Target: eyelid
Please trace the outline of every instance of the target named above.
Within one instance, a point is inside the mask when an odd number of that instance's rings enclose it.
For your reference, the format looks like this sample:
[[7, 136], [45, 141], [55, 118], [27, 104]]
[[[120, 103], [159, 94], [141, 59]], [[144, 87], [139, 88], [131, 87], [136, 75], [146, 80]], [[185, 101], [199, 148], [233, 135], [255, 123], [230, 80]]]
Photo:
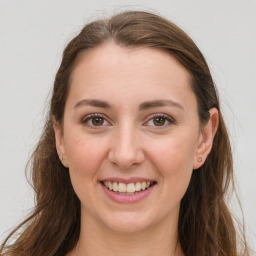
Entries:
[[[147, 121], [143, 124], [147, 123], [155, 118], [164, 118], [168, 123], [162, 126], [158, 126], [156, 125], [152, 127], [155, 127], [157, 129], [162, 129], [170, 126], [171, 125], [176, 123], [176, 120], [172, 117], [166, 114], [162, 113], [156, 113], [154, 114], [153, 114], [149, 116]], [[149, 126], [151, 125], [146, 125]]]
[[[150, 115], [149, 115], [146, 122], [143, 123], [143, 125], [153, 127], [157, 129], [163, 129], [170, 126], [171, 125], [176, 123], [175, 119], [172, 117], [166, 114], [162, 113], [155, 113]], [[108, 120], [108, 119], [104, 114], [98, 113], [91, 113], [93, 114], [89, 114], [82, 118], [81, 123], [87, 126], [88, 127], [95, 129], [99, 129], [103, 128], [107, 126], [111, 126], [112, 125]], [[88, 121], [95, 117], [99, 117], [101, 118], [108, 123], [107, 125], [103, 125], [97, 126], [88, 124]], [[167, 122], [168, 123], [161, 126], [153, 125], [144, 125], [155, 118], [164, 118]]]
[[[100, 128], [108, 126], [112, 125], [110, 123], [104, 114], [98, 113], [91, 113], [93, 114], [89, 114], [83, 117], [81, 121], [81, 123], [93, 129], [102, 129]], [[89, 125], [88, 122], [90, 120], [93, 118], [96, 118], [94, 117], [99, 117], [103, 119], [105, 119], [103, 120], [107, 122], [111, 125], [103, 125], [99, 126]]]

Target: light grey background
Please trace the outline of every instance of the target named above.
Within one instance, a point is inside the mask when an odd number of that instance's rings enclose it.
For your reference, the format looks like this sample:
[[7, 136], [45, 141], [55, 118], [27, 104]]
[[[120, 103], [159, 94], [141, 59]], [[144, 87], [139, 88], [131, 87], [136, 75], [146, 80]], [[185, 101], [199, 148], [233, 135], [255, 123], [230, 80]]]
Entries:
[[[136, 9], [154, 11], [173, 21], [184, 29], [195, 41], [204, 54], [210, 66], [213, 76], [218, 87], [223, 109], [231, 136], [234, 154], [236, 178], [239, 188], [238, 192], [242, 203], [249, 242], [256, 248], [256, 168], [254, 162], [256, 158], [256, 0], [250, 0], [155, 0], [137, 0], [132, 1], [112, 0], [74, 0], [70, 1], [64, 0], [0, 0], [0, 242], [7, 235], [8, 231], [22, 220], [33, 205], [33, 193], [25, 178], [24, 171], [26, 163], [40, 134], [43, 125], [44, 111], [56, 70], [60, 62], [62, 51], [67, 42], [82, 28], [83, 24], [103, 14], [107, 14], [126, 9]], [[235, 202], [233, 208], [236, 215], [241, 216]]]

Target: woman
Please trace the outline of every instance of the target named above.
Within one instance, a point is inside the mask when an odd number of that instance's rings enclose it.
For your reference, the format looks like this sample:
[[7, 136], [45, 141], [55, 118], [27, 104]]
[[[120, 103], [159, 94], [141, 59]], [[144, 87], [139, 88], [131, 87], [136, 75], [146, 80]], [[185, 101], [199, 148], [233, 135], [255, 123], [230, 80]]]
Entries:
[[[60, 67], [56, 75], [49, 114], [42, 136], [32, 157], [32, 175], [37, 202], [33, 213], [11, 233], [2, 246], [1, 255], [46, 255], [88, 256], [93, 255], [208, 255], [249, 255], [244, 237], [239, 238], [233, 222], [231, 214], [225, 202], [225, 197], [229, 187], [233, 182], [232, 156], [226, 128], [223, 120], [215, 87], [205, 59], [193, 41], [178, 27], [163, 18], [151, 13], [134, 11], [117, 14], [109, 19], [99, 20], [86, 25], [77, 37], [72, 40], [65, 49]], [[7, 246], [7, 240], [22, 227], [22, 231], [13, 244]]]

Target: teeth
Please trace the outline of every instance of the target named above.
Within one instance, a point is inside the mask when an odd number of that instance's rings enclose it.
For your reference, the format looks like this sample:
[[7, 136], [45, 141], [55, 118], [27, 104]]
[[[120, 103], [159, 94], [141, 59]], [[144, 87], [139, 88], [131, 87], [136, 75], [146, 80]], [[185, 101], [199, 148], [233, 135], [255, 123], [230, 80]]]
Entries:
[[126, 192], [134, 193], [135, 191], [135, 187], [134, 183], [131, 183], [127, 184], [126, 188]]
[[113, 190], [113, 183], [109, 182], [108, 183], [108, 188], [111, 190]]
[[[123, 183], [119, 183], [118, 188], [118, 192], [127, 192], [126, 189], [126, 185]], [[110, 185], [108, 188], [111, 190], [111, 189]], [[111, 183], [110, 181], [109, 183]]]
[[140, 191], [141, 189], [141, 182], [137, 182], [136, 185], [136, 191]]
[[116, 192], [123, 193], [132, 194], [136, 192], [138, 192], [142, 190], [146, 190], [153, 182], [145, 182], [147, 181], [132, 183], [127, 184], [120, 182], [119, 184], [118, 182], [104, 181], [103, 183], [107, 188]]
[[114, 192], [118, 191], [118, 184], [119, 183], [115, 182], [113, 184], [113, 191], [116, 191]]

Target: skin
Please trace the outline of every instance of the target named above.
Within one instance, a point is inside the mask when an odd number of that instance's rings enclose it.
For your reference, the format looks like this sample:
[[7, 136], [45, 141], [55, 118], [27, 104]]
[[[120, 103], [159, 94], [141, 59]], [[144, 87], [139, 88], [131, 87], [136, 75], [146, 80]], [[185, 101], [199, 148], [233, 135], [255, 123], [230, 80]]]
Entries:
[[[180, 202], [187, 189], [193, 171], [201, 166], [204, 162], [211, 149], [213, 140], [218, 124], [218, 113], [216, 109], [210, 109], [210, 121], [204, 126], [200, 125], [197, 109], [196, 98], [189, 84], [189, 74], [173, 57], [157, 49], [146, 48], [126, 49], [109, 42], [91, 50], [84, 55], [75, 68], [72, 75], [70, 91], [66, 103], [62, 129], [56, 122], [54, 126], [57, 151], [63, 159], [62, 163], [69, 168], [71, 180], [75, 191], [81, 202], [81, 232], [77, 247], [67, 255], [84, 255], [88, 256], [109, 255], [129, 256], [142, 255], [184, 255], [180, 247], [177, 236], [177, 230]], [[104, 193], [99, 181], [110, 177], [117, 177], [121, 178], [140, 177], [158, 182], [147, 197], [137, 203], [125, 204], [114, 202]], [[139, 111], [139, 105], [144, 102], [161, 99], [170, 100], [178, 104], [156, 106]], [[112, 106], [108, 108], [96, 106], [89, 106], [80, 102], [85, 99], [96, 99], [108, 102]], [[100, 113], [104, 117], [100, 119], [99, 125], [95, 127], [95, 118], [85, 121], [89, 114]], [[172, 119], [171, 123], [165, 119], [154, 118], [152, 114], [164, 114]]]

